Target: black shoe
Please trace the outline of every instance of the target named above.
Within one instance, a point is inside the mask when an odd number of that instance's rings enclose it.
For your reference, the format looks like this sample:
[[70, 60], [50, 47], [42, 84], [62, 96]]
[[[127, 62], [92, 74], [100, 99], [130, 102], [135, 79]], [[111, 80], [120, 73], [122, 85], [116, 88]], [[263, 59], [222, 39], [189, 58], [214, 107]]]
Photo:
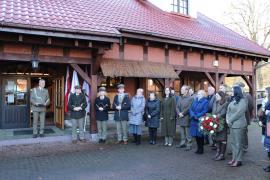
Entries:
[[44, 134], [40, 134], [40, 135], [38, 136], [42, 138], [46, 136]]
[[107, 140], [102, 140], [102, 144], [103, 142], [105, 145], [106, 141]]
[[140, 145], [141, 143], [141, 135], [137, 135], [137, 138], [136, 145]]
[[184, 144], [182, 145], [175, 146], [178, 148], [186, 148], [186, 145]]
[[98, 143], [102, 143], [104, 141], [101, 139], [99, 139]]
[[37, 138], [38, 137], [36, 133], [35, 135], [34, 133], [33, 138]]
[[268, 166], [262, 169], [266, 172], [270, 172], [270, 166]]
[[133, 134], [134, 139], [133, 139], [132, 143], [137, 143], [138, 136], [136, 135], [138, 134]]

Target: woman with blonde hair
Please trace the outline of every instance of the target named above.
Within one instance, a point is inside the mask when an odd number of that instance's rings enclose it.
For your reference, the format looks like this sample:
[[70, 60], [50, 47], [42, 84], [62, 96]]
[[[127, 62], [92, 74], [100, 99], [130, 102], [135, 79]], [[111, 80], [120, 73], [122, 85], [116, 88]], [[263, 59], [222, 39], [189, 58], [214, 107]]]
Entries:
[[204, 136], [199, 130], [199, 119], [207, 113], [208, 109], [208, 101], [206, 97], [206, 94], [204, 90], [199, 90], [196, 98], [193, 102], [189, 111], [190, 117], [190, 135], [195, 138], [196, 138], [197, 146], [197, 151], [194, 153], [199, 154], [203, 154], [204, 150], [203, 148], [204, 144]]

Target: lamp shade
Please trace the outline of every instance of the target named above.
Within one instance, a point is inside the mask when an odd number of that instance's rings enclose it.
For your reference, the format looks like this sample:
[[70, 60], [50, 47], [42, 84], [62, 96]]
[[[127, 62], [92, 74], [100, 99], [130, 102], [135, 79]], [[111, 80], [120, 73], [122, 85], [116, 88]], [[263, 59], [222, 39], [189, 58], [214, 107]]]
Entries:
[[33, 69], [37, 69], [39, 64], [39, 61], [37, 59], [33, 59], [31, 60], [32, 66]]

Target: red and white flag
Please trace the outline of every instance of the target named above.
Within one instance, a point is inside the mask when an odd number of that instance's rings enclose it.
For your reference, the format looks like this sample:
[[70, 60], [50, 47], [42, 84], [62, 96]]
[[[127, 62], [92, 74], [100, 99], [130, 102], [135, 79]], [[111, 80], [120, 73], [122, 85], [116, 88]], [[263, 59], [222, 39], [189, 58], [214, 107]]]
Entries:
[[75, 86], [78, 85], [79, 85], [79, 81], [77, 73], [74, 69], [73, 72], [71, 87], [71, 93], [75, 93]]
[[65, 92], [64, 107], [65, 108], [64, 111], [65, 113], [68, 112], [68, 101], [71, 88], [70, 78], [69, 71], [69, 66], [67, 66], [66, 76], [65, 83]]
[[83, 83], [82, 89], [85, 95], [87, 103], [86, 112], [87, 113], [91, 112], [90, 111], [90, 88], [89, 84], [85, 81]]

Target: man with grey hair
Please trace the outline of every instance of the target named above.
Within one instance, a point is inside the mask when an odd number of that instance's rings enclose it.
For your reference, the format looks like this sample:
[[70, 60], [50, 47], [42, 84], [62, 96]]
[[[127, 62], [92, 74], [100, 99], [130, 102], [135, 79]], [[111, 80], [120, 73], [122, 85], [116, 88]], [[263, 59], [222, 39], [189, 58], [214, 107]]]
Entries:
[[39, 131], [40, 137], [44, 137], [44, 129], [45, 123], [46, 107], [50, 104], [50, 100], [48, 90], [44, 88], [45, 86], [45, 81], [44, 79], [40, 79], [39, 82], [39, 86], [32, 89], [30, 96], [31, 108], [31, 109], [33, 113], [33, 138], [37, 138], [38, 134], [38, 118], [40, 121], [40, 129]]
[[192, 142], [192, 137], [190, 136], [189, 129], [190, 125], [189, 112], [190, 106], [192, 105], [193, 99], [189, 94], [189, 87], [185, 85], [184, 84], [181, 88], [181, 95], [178, 102], [177, 101], [176, 110], [177, 116], [177, 120], [179, 120], [180, 130], [180, 137], [181, 141], [179, 145], [176, 147], [181, 148], [186, 148], [187, 151], [191, 150]]
[[[254, 105], [253, 104], [253, 99], [251, 95], [249, 94], [251, 93], [246, 93], [244, 90], [245, 84], [242, 82], [238, 82], [234, 84], [236, 85], [234, 86], [238, 86], [241, 87], [243, 93], [244, 99], [245, 97], [247, 104], [248, 102], [247, 109], [245, 115], [246, 116], [247, 124], [250, 125], [251, 120], [253, 116]], [[244, 151], [246, 152], [248, 148], [248, 125], [245, 132], [244, 143]]]

